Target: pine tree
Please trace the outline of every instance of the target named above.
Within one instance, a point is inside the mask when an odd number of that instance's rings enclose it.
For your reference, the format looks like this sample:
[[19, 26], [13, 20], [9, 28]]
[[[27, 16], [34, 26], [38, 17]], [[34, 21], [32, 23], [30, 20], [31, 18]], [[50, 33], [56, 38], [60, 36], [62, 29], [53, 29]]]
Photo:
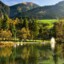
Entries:
[[0, 17], [0, 29], [2, 29], [2, 19]]
[[5, 30], [9, 28], [9, 22], [8, 24], [9, 19], [7, 15], [4, 15], [4, 18], [2, 22], [2, 28]]
[[38, 27], [37, 20], [34, 20], [33, 26], [33, 30], [35, 38], [36, 38], [36, 37], [38, 34]]
[[32, 39], [34, 38], [35, 40], [38, 34], [38, 27], [37, 20], [34, 19], [30, 21], [29, 24], [29, 28], [31, 32], [31, 34], [32, 36], [31, 35]]
[[23, 27], [28, 28], [28, 21], [25, 17], [23, 24]]
[[11, 24], [11, 31], [14, 38], [16, 38], [16, 26], [13, 24]]

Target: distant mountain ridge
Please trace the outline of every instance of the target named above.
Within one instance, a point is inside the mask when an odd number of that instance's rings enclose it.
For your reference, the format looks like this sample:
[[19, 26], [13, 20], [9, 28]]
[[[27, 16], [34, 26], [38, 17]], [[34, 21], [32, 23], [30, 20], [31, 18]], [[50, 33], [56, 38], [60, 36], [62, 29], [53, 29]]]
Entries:
[[[25, 2], [11, 6], [10, 7], [4, 4], [4, 6], [5, 7], [1, 7], [2, 3], [1, 5], [2, 2], [0, 2], [0, 11], [3, 12], [1, 9], [3, 8], [3, 9], [5, 12], [5, 13], [9, 14], [7, 12], [10, 12], [10, 15], [9, 16], [13, 18], [18, 17], [27, 17], [31, 18], [44, 19], [52, 19], [64, 17], [64, 1], [62, 1], [54, 5], [46, 6], [40, 6], [34, 3], [30, 2]], [[11, 9], [10, 10], [10, 11], [6, 9], [7, 8]]]
[[10, 11], [10, 10], [9, 6], [5, 5], [4, 3], [0, 1], [0, 15], [1, 17], [4, 13], [5, 14], [9, 15]]
[[25, 12], [34, 8], [36, 8], [40, 6], [36, 4], [31, 2], [25, 2], [17, 4], [12, 6], [9, 6], [5, 5], [1, 0], [0, 2], [0, 15], [6, 13], [4, 14], [8, 14], [10, 17], [14, 17], [16, 14], [20, 13]]
[[64, 17], [64, 1], [62, 1], [60, 2], [55, 5], [50, 6], [46, 6], [42, 7], [44, 6], [36, 8], [35, 8], [24, 13], [19, 14], [19, 12], [16, 16], [16, 17], [20, 17], [20, 16], [32, 18], [43, 19], [53, 19], [60, 18]]
[[[31, 2], [22, 2], [24, 3], [17, 4], [13, 6], [10, 7], [10, 16], [12, 17], [19, 13], [25, 12], [34, 8], [36, 8], [40, 6]], [[12, 15], [12, 13], [13, 13], [13, 14]]]

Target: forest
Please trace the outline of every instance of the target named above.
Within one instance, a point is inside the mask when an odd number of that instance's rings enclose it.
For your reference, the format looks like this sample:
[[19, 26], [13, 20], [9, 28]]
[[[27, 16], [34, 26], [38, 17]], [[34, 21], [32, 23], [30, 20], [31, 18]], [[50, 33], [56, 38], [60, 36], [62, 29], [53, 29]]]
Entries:
[[[45, 23], [43, 22], [43, 23], [39, 23], [37, 19], [34, 19], [34, 18], [33, 19], [29, 19], [29, 18], [15, 18], [15, 19], [11, 19], [11, 18], [9, 18], [7, 15], [4, 15], [0, 18], [0, 33], [1, 34], [0, 37], [1, 39], [5, 39], [5, 40], [12, 40], [16, 38], [17, 39], [21, 40], [24, 39], [25, 41], [26, 39], [45, 39], [46, 40], [46, 39], [50, 39], [52, 36], [54, 36], [55, 31], [53, 30], [53, 32], [51, 32], [53, 28], [54, 29], [54, 22], [50, 25], [49, 23]], [[56, 21], [54, 20], [54, 21]], [[52, 26], [50, 27], [50, 26]], [[4, 34], [5, 34], [5, 35]], [[47, 37], [46, 37], [47, 36]]]

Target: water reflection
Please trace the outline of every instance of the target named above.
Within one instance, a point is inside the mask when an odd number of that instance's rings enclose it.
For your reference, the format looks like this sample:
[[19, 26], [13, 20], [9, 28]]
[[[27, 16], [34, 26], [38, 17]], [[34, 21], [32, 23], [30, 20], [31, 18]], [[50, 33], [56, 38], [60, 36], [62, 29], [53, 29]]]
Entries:
[[54, 37], [52, 37], [50, 42], [52, 51], [53, 52], [52, 56], [53, 55], [54, 64], [58, 64], [58, 60], [57, 53], [57, 49], [56, 42]]
[[[52, 62], [53, 60], [52, 59], [52, 55], [51, 51], [50, 44], [41, 44], [43, 45], [39, 44], [25, 44], [25, 45], [18, 43], [20, 44], [15, 44], [14, 46], [10, 46], [0, 47], [0, 64], [41, 64], [39, 63], [44, 64], [45, 64], [44, 61], [47, 61], [45, 62], [50, 61]], [[48, 62], [48, 64], [50, 64], [50, 62]], [[51, 62], [51, 64], [52, 64], [52, 63]]]

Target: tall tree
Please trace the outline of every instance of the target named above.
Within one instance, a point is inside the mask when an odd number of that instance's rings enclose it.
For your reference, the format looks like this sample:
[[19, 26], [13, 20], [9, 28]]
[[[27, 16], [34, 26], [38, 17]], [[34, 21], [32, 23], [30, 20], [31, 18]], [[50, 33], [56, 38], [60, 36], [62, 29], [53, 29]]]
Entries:
[[28, 22], [27, 18], [25, 18], [23, 23], [23, 27], [28, 28]]
[[58, 20], [60, 21], [55, 24], [56, 37], [58, 42], [61, 43], [59, 42], [64, 42], [64, 21], [62, 20]]
[[34, 38], [35, 40], [37, 36], [39, 31], [38, 32], [39, 28], [38, 30], [38, 25], [37, 20], [33, 19], [34, 20], [30, 20], [29, 24], [29, 28], [31, 32], [32, 37], [31, 35], [32, 39]]
[[2, 22], [2, 28], [5, 30], [9, 28], [9, 22], [8, 24], [9, 17], [6, 15], [4, 15], [4, 18]]
[[2, 29], [2, 19], [0, 17], [0, 29]]
[[15, 39], [16, 37], [16, 26], [13, 24], [11, 24], [11, 29], [12, 35]]

